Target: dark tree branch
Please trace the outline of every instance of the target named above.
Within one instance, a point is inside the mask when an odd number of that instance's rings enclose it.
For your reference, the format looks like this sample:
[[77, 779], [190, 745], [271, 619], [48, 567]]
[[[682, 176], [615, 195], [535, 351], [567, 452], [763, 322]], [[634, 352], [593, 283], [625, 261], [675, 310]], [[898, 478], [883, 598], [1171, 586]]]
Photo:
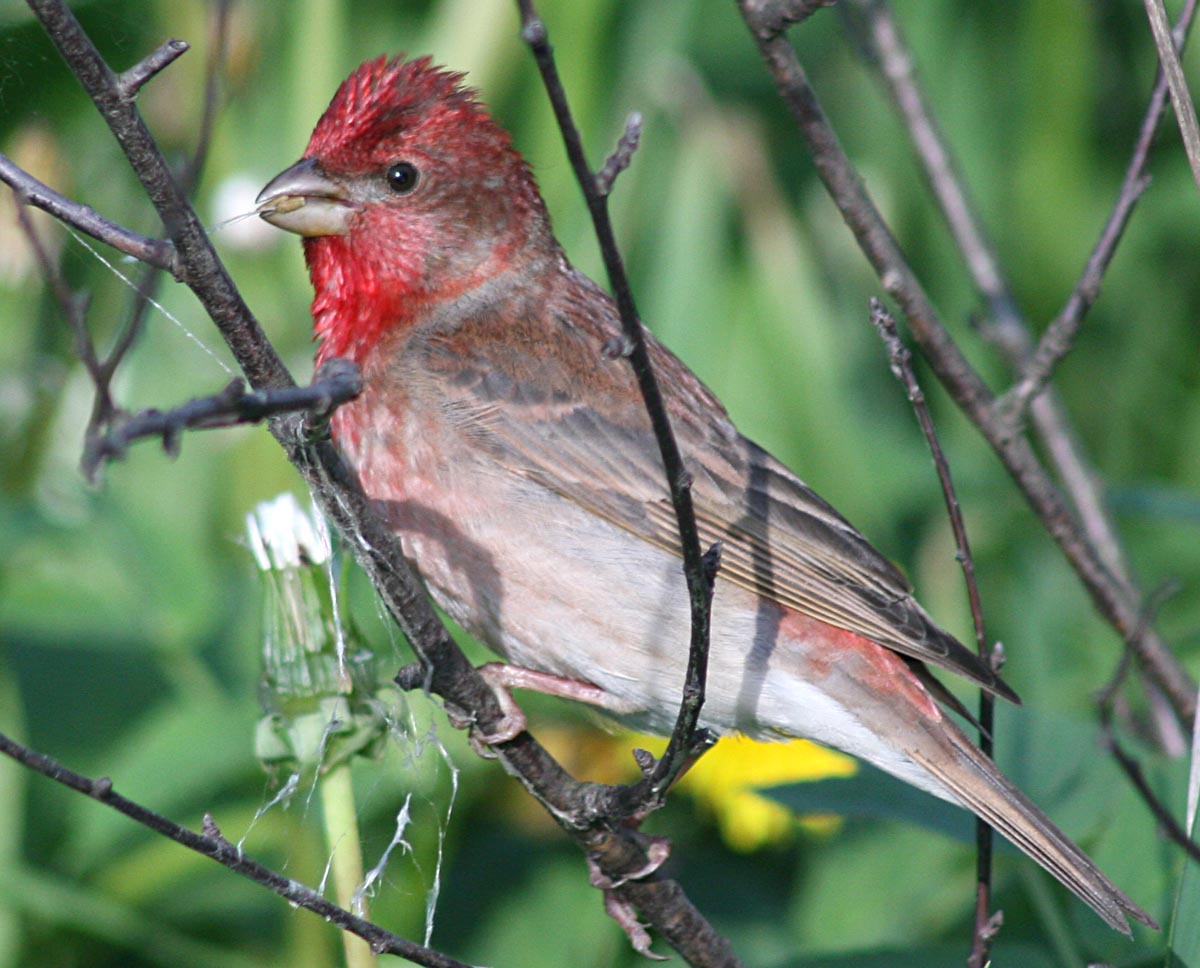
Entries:
[[1138, 602], [1126, 583], [1116, 576], [1079, 524], [1023, 433], [1015, 433], [995, 405], [995, 398], [953, 340], [910, 267], [841, 146], [820, 105], [793, 48], [783, 35], [758, 19], [752, 2], [740, 0], [742, 13], [781, 95], [808, 145], [820, 177], [882, 283], [904, 312], [914, 337], [939, 380], [992, 447], [1051, 536], [1057, 542], [1082, 581], [1098, 610], [1135, 652], [1147, 673], [1164, 691], [1181, 721], [1189, 721], [1195, 712], [1195, 686], [1154, 630], [1140, 627]]
[[[1027, 406], [1047, 455], [1078, 516], [1079, 527], [1098, 559], [1113, 575], [1127, 603], [1136, 612], [1142, 612], [1142, 593], [1138, 590], [1104, 499], [1100, 482], [1091, 469], [1056, 391], [1046, 385], [1059, 353], [1067, 353], [1084, 316], [1098, 293], [1101, 281], [1145, 180], [1146, 161], [1167, 95], [1161, 71], [1115, 207], [1063, 312], [1048, 328], [1035, 354], [1029, 330], [1001, 270], [993, 247], [969, 199], [962, 180], [921, 91], [910, 51], [887, 0], [853, 0], [853, 23], [886, 82], [928, 182], [975, 283], [988, 306], [989, 318], [984, 331], [1006, 354], [1011, 365], [1020, 372], [1016, 385], [995, 403], [995, 409], [1009, 436], [1022, 431]], [[1179, 682], [1179, 667], [1154, 629], [1140, 623], [1144, 662], [1151, 661], [1160, 674]], [[1195, 12], [1196, 0], [1187, 0], [1176, 25], [1175, 43], [1182, 47]], [[1160, 733], [1167, 746], [1178, 743], [1179, 729], [1162, 721]], [[1179, 718], [1179, 700], [1190, 694], [1185, 686], [1169, 692]], [[1162, 688], [1152, 685], [1150, 701], [1161, 704]]]
[[88, 206], [74, 202], [50, 188], [17, 166], [6, 156], [0, 153], [0, 180], [9, 186], [24, 202], [47, 212], [63, 223], [75, 228], [133, 258], [171, 273], [178, 280], [181, 271], [177, 258], [169, 242], [142, 236], [106, 219]]
[[308, 387], [267, 388], [247, 393], [243, 379], [235, 379], [219, 393], [196, 399], [165, 412], [154, 409], [144, 410], [123, 420], [111, 420], [106, 430], [87, 439], [82, 464], [85, 473], [93, 480], [102, 463], [123, 457], [131, 443], [147, 438], [160, 438], [169, 456], [177, 455], [184, 430], [212, 429], [261, 422], [273, 416], [298, 411], [306, 412], [322, 424], [337, 407], [358, 395], [363, 387], [359, 366], [349, 361], [336, 358], [324, 363]]
[[[928, 407], [912, 366], [911, 354], [899, 336], [894, 318], [877, 299], [871, 299], [871, 320], [886, 346], [892, 371], [904, 387], [932, 455], [956, 543], [956, 557], [963, 570], [979, 655], [988, 668], [993, 668], [993, 655], [988, 642], [973, 558], [961, 509], [953, 484], [949, 464], [939, 442]], [[990, 911], [991, 877], [993, 840], [991, 828], [983, 819], [976, 817], [977, 900], [973, 944], [968, 961], [969, 968], [983, 968], [987, 964], [990, 946], [998, 931], [1000, 923]], [[993, 754], [994, 716], [994, 696], [981, 689], [979, 708], [980, 748], [990, 758]]]
[[[503, 722], [503, 711], [490, 687], [470, 664], [435, 613], [418, 579], [402, 555], [399, 542], [378, 517], [356, 478], [327, 439], [313, 439], [305, 416], [293, 413], [270, 418], [271, 431], [308, 484], [318, 504], [350, 548], [415, 651], [425, 672], [424, 686], [490, 734]], [[121, 95], [116, 76], [102, 59], [62, 0], [29, 0], [30, 6], [106, 120], [163, 221], [176, 251], [174, 272], [200, 299], [255, 389], [291, 388], [295, 384], [237, 291], [132, 102]], [[494, 748], [501, 762], [620, 886], [613, 890], [633, 904], [695, 966], [731, 966], [737, 963], [675, 883], [654, 874], [638, 883], [625, 880], [647, 869], [648, 858], [611, 807], [624, 802], [619, 789], [576, 781], [563, 771], [527, 731]], [[78, 217], [80, 205], [63, 208], [68, 217]], [[129, 234], [118, 227], [116, 237]]]
[[715, 567], [705, 567], [691, 494], [691, 480], [675, 440], [662, 394], [652, 367], [649, 351], [608, 213], [607, 198], [612, 182], [636, 143], [638, 125], [629, 125], [611, 162], [598, 177], [592, 173], [560, 79], [544, 25], [532, 0], [518, 0], [524, 40], [531, 47], [558, 122], [569, 158], [589, 210], [621, 318], [630, 359], [659, 446], [677, 524], [690, 600], [692, 628], [688, 667], [679, 715], [667, 749], [652, 774], [638, 788], [644, 799], [639, 811], [657, 806], [672, 783], [698, 754], [714, 742], [697, 728], [704, 697], [709, 645], [709, 626]]
[[171, 64], [191, 48], [184, 40], [172, 39], [167, 41], [140, 62], [118, 76], [117, 83], [119, 92], [124, 98], [133, 99], [147, 82]]
[[463, 963], [394, 934], [335, 905], [313, 889], [281, 875], [243, 856], [237, 847], [221, 836], [211, 817], [205, 816], [203, 833], [198, 834], [116, 793], [111, 780], [106, 777], [93, 780], [72, 771], [51, 759], [0, 734], [0, 751], [25, 766], [68, 788], [97, 800], [153, 831], [213, 860], [279, 895], [292, 904], [313, 912], [328, 921], [368, 942], [375, 954], [395, 954], [427, 968], [469, 968]]

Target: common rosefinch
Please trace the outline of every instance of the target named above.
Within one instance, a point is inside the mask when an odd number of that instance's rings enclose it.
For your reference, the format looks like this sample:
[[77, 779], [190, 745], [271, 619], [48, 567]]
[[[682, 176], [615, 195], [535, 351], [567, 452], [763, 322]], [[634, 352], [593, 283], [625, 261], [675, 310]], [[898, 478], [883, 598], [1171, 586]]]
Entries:
[[[689, 609], [676, 530], [655, 439], [629, 364], [611, 351], [622, 332], [613, 299], [567, 262], [526, 162], [457, 75], [420, 60], [378, 59], [363, 65], [342, 84], [314, 131], [303, 160], [273, 179], [257, 200], [265, 220], [301, 235], [316, 296], [312, 307], [321, 360], [342, 355], [362, 364], [365, 392], [333, 416], [333, 434], [444, 610], [539, 687], [586, 699], [637, 728], [669, 733], [678, 708], [688, 652]], [[928, 792], [974, 811], [1071, 889], [1113, 927], [1128, 933], [1127, 914], [1151, 926], [1153, 922], [980, 753], [938, 705], [949, 696], [926, 669], [926, 663], [954, 671], [998, 696], [1017, 698], [998, 676], [925, 614], [906, 581], [850, 524], [788, 469], [739, 433], [714, 395], [669, 351], [648, 335], [650, 352], [688, 469], [703, 542], [722, 542], [723, 555], [715, 592], [704, 726], [762, 738], [805, 737], [844, 750]]]

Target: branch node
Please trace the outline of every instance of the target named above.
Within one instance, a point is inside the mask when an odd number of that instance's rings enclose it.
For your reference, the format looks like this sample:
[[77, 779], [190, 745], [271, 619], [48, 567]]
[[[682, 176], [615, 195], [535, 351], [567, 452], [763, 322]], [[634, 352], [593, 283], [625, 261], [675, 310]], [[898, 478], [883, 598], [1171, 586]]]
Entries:
[[428, 672], [421, 663], [415, 662], [404, 666], [398, 671], [393, 680], [399, 689], [406, 692], [425, 688], [428, 680]]
[[643, 126], [643, 118], [640, 112], [632, 112], [628, 118], [623, 132], [614, 151], [608, 158], [599, 172], [595, 176], [596, 189], [601, 196], [607, 197], [611, 192], [617, 177], [630, 165], [634, 153], [638, 146]]
[[210, 839], [226, 845], [231, 844], [223, 834], [211, 813], [206, 811], [202, 820], [202, 832], [204, 836]]
[[107, 799], [113, 792], [113, 784], [111, 778], [107, 776], [103, 776], [93, 780], [90, 785], [89, 794], [96, 799], [103, 800]]
[[525, 22], [522, 27], [521, 34], [523, 41], [531, 47], [540, 48], [547, 46], [547, 32], [543, 21], [539, 17], [531, 16], [526, 18]]
[[649, 778], [653, 773], [656, 763], [656, 759], [649, 751], [639, 748], [632, 749], [632, 755], [639, 768], [642, 773], [644, 778]]
[[170, 39], [141, 61], [118, 76], [117, 83], [119, 95], [126, 100], [133, 99], [145, 84], [190, 49], [190, 45], [185, 41], [178, 39]]
[[602, 346], [602, 353], [606, 359], [616, 359], [627, 358], [632, 355], [635, 345], [633, 341], [623, 333], [607, 339]]
[[834, 0], [742, 0], [741, 4], [744, 17], [747, 23], [763, 41], [768, 41], [777, 37], [790, 27], [802, 22], [821, 8], [833, 5]]

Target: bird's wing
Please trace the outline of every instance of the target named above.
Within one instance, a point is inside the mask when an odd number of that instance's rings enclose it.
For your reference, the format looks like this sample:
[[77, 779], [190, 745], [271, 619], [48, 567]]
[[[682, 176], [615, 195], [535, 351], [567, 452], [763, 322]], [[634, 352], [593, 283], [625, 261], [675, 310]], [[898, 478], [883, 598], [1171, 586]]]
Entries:
[[[885, 646], [912, 659], [949, 669], [1001, 696], [1018, 702], [1012, 690], [958, 641], [935, 625], [913, 598], [907, 580], [857, 530], [780, 462], [738, 433], [719, 402], [677, 358], [652, 339], [652, 356], [687, 470], [692, 474], [695, 510], [703, 547], [721, 542], [720, 580], [733, 582], [769, 600]], [[424, 366], [435, 376], [447, 410], [462, 429], [487, 446], [497, 461], [650, 543], [679, 555], [679, 538], [658, 447], [628, 362], [604, 355], [612, 336], [565, 325], [539, 328], [536, 338], [514, 343], [511, 331], [500, 337], [485, 322], [428, 341]]]

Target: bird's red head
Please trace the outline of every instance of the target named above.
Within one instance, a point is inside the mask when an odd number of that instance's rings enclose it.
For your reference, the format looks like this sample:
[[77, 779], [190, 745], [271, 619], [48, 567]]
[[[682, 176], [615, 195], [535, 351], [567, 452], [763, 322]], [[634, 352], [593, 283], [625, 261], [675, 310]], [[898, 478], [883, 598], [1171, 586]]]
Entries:
[[422, 317], [530, 258], [556, 249], [543, 205], [528, 166], [512, 146], [510, 136], [493, 120], [458, 74], [433, 66], [428, 59], [380, 58], [362, 64], [341, 86], [315, 128], [302, 161], [273, 180], [259, 197], [260, 212], [270, 222], [305, 236], [305, 252], [316, 294], [313, 311], [322, 359], [337, 355], [361, 360], [387, 331], [399, 325], [418, 325]]

